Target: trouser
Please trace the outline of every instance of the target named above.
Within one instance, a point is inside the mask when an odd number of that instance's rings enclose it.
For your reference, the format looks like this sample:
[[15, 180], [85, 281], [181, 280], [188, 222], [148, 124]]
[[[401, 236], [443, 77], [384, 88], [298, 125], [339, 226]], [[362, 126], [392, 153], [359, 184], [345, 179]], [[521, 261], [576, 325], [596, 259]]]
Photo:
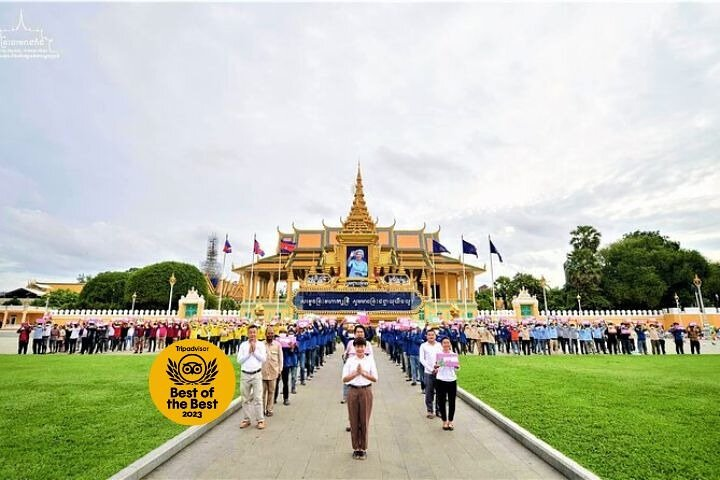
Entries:
[[611, 354], [618, 354], [617, 338], [613, 337], [612, 338], [608, 338], [607, 342], [608, 352]]
[[570, 353], [573, 354], [579, 354], [580, 352], [578, 343], [578, 339], [570, 339], [569, 342]]
[[368, 386], [363, 388], [354, 387], [350, 387], [348, 394], [347, 406], [350, 423], [351, 433], [351, 441], [353, 450], [367, 450], [368, 444], [368, 429], [373, 403], [372, 387]]
[[532, 341], [530, 340], [523, 339], [521, 342], [522, 346], [522, 350], [524, 355], [531, 355], [531, 349]]
[[622, 339], [621, 337], [621, 345], [622, 353], [625, 354], [631, 354], [631, 350], [630, 343], [629, 339], [627, 337], [623, 337]]
[[126, 338], [128, 337], [122, 337], [121, 336], [119, 345], [120, 351], [125, 351], [127, 346], [126, 343]]
[[276, 379], [267, 380], [263, 379], [263, 403], [265, 412], [272, 412], [273, 410], [275, 389], [276, 385]]
[[589, 354], [593, 353], [592, 350], [592, 343], [594, 343], [590, 340], [583, 340], [581, 343], [581, 347], [583, 355], [584, 354]]
[[652, 354], [655, 355], [659, 355], [660, 353], [660, 351], [659, 340], [651, 340], [651, 346]]
[[700, 344], [699, 340], [690, 340], [691, 354], [700, 354]]
[[600, 338], [595, 338], [594, 340], [596, 352], [599, 353], [601, 350], [603, 353], [607, 353], [604, 341]]
[[565, 354], [567, 353], [568, 343], [568, 339], [564, 337], [558, 337], [558, 338], [562, 352]]
[[406, 372], [406, 357], [405, 353], [401, 351], [400, 353], [400, 357], [402, 370], [404, 372]]
[[664, 355], [666, 354], [665, 345], [665, 340], [661, 338], [659, 341], [659, 346], [662, 353]]
[[675, 340], [676, 355], [677, 354], [684, 354], [684, 348], [683, 341], [681, 340]]
[[290, 375], [291, 381], [290, 379], [291, 387], [291, 391], [294, 393], [296, 389], [297, 379], [297, 374], [298, 368], [295, 366], [290, 368]]
[[56, 353], [58, 348], [58, 342], [57, 338], [53, 338], [51, 337], [49, 341], [49, 351], [52, 353]]
[[241, 414], [244, 419], [253, 422], [264, 420], [263, 410], [261, 406], [262, 399], [263, 383], [261, 373], [259, 372], [250, 375], [243, 372], [241, 376], [242, 406], [242, 410]]
[[48, 350], [49, 337], [45, 336], [43, 336], [42, 343], [42, 354], [46, 354]]
[[19, 341], [18, 344], [18, 354], [27, 354], [28, 346], [28, 341]]
[[[166, 346], [168, 346], [172, 344], [175, 340], [174, 337], [167, 337], [166, 340]], [[227, 352], [228, 351], [224, 352], [227, 353]]]
[[419, 360], [419, 355], [410, 355], [409, 357], [411, 369], [411, 378], [413, 382], [422, 382], [422, 375], [424, 368]]
[[439, 406], [437, 405], [435, 389], [435, 377], [430, 373], [424, 372], [425, 394], [425, 399], [426, 411], [430, 414], [435, 413], [439, 413]]
[[158, 350], [162, 350], [165, 348], [166, 344], [166, 337], [158, 337], [157, 340], [157, 346]]
[[68, 354], [72, 354], [75, 353], [77, 344], [77, 339], [75, 339], [71, 338], [69, 341], [68, 350]]
[[459, 347], [457, 341], [451, 341], [452, 351], [457, 354], [459, 355], [460, 353]]
[[220, 338], [220, 336], [211, 336], [209, 341], [214, 345], [218, 345]]
[[32, 350], [33, 354], [40, 354], [42, 350], [41, 343], [42, 345], [42, 340], [41, 338], [35, 339], [34, 337], [32, 344]]
[[638, 349], [638, 353], [643, 354], [648, 354], [646, 340], [644, 339], [638, 339], [637, 341]]
[[[290, 388], [289, 383], [290, 371], [292, 367], [284, 367], [281, 373], [281, 377], [278, 377], [278, 382], [282, 379], [283, 389], [282, 387], [283, 400], [289, 400], [289, 392]], [[275, 397], [275, 401], [277, 401], [279, 390], [276, 385]]]
[[134, 352], [136, 353], [140, 353], [141, 354], [144, 348], [144, 337], [136, 337], [135, 340]]
[[486, 345], [487, 351], [487, 355], [495, 355], [496, 353], [496, 344], [491, 342], [488, 342], [484, 345]]
[[513, 340], [511, 341], [512, 349], [513, 353], [519, 355], [520, 353], [520, 345], [519, 347], [520, 342], [517, 340]]
[[[448, 382], [435, 379], [435, 387], [437, 392], [439, 407], [442, 420], [452, 422], [454, 418], [456, 398], [457, 388], [457, 381], [452, 381]], [[446, 411], [446, 401], [448, 405], [448, 407]]]
[[156, 347], [156, 343], [157, 341], [155, 337], [149, 337], [147, 345], [148, 349], [148, 352], [155, 352]]
[[84, 354], [87, 350], [88, 351], [89, 340], [87, 337], [83, 337], [82, 339], [81, 337], [81, 347], [80, 354]]
[[306, 372], [306, 352], [302, 351], [304, 352], [299, 352], [299, 360], [298, 365], [300, 372], [300, 380], [301, 384], [305, 384]]
[[549, 353], [558, 352], [559, 348], [558, 347], [558, 339], [556, 338], [552, 338], [548, 341], [550, 342], [549, 349]]

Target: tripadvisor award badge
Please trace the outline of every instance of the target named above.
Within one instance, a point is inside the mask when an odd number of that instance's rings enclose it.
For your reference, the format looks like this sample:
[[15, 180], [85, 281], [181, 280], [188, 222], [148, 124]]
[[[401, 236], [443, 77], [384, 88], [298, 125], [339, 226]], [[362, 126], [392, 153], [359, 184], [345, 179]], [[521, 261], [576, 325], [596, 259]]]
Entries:
[[150, 371], [149, 386], [152, 399], [161, 413], [174, 422], [185, 425], [198, 425], [207, 423], [219, 417], [228, 406], [233, 398], [236, 382], [234, 369], [230, 360], [218, 347], [204, 340], [183, 340], [172, 344], [161, 351], [155, 360]]

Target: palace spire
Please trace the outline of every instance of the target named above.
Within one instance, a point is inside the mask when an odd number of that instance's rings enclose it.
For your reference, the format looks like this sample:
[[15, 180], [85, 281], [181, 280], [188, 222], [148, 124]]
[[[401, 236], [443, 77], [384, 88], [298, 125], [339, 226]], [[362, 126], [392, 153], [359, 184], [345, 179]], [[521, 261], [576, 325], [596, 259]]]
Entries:
[[355, 187], [353, 203], [349, 213], [343, 225], [342, 233], [376, 233], [376, 226], [370, 215], [365, 201], [360, 166], [358, 163], [358, 168]]

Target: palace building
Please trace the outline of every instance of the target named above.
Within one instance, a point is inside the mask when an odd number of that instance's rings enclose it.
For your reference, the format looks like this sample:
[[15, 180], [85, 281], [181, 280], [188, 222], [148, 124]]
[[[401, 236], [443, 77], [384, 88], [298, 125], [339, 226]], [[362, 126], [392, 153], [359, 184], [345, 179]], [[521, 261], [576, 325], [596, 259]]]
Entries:
[[[439, 241], [440, 229], [428, 233], [425, 228], [410, 230], [396, 229], [396, 225], [378, 226], [369, 213], [365, 200], [361, 173], [358, 167], [353, 203], [347, 216], [340, 226], [327, 226], [323, 220], [321, 229], [298, 229], [293, 225], [291, 233], [278, 230], [278, 247], [275, 255], [262, 258], [254, 263], [232, 268], [240, 277], [240, 283], [246, 286], [244, 306], [251, 307], [262, 303], [270, 315], [273, 310], [283, 316], [296, 316], [303, 313], [334, 314], [353, 314], [359, 311], [367, 311], [373, 319], [407, 316], [423, 318], [435, 314], [435, 308], [447, 310], [453, 304], [461, 305], [467, 297], [468, 313], [475, 313], [474, 277], [484, 272], [483, 268], [463, 263], [457, 258], [433, 253], [432, 240]], [[278, 285], [284, 285], [287, 293], [277, 298]]]

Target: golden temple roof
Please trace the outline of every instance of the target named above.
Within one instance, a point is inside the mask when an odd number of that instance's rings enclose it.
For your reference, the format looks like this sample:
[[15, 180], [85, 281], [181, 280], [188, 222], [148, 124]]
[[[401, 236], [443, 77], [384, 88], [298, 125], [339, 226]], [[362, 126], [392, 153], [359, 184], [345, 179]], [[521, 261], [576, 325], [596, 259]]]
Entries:
[[365, 201], [360, 166], [358, 163], [358, 168], [353, 203], [347, 218], [344, 222], [341, 232], [343, 234], [373, 234], [377, 233], [375, 222], [371, 218]]

